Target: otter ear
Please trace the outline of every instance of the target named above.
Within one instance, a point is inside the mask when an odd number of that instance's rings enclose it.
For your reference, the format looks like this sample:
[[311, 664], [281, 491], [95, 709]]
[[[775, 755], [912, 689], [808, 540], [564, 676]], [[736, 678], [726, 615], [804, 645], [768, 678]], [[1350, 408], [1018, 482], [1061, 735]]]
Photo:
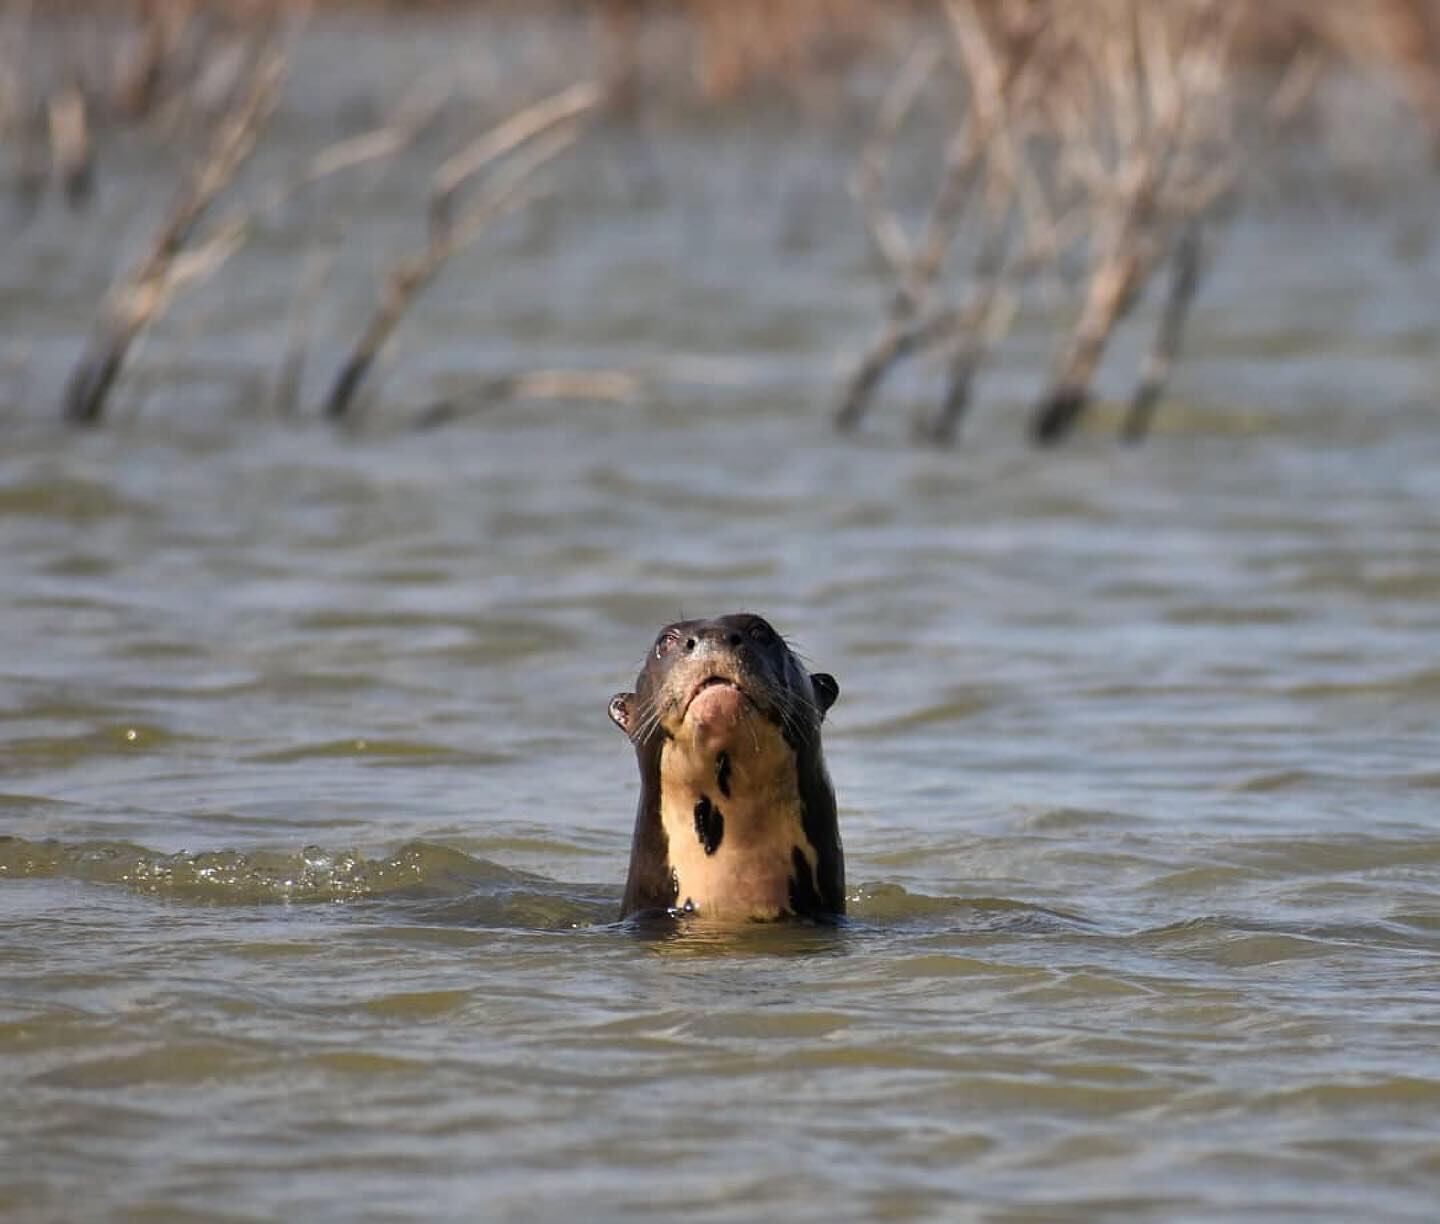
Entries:
[[622, 692], [614, 695], [611, 699], [608, 706], [608, 714], [611, 719], [627, 736], [631, 734], [632, 711], [632, 704], [635, 697], [634, 693]]
[[834, 704], [839, 694], [839, 684], [832, 675], [825, 673], [815, 673], [810, 676], [811, 683], [822, 720], [825, 712]]

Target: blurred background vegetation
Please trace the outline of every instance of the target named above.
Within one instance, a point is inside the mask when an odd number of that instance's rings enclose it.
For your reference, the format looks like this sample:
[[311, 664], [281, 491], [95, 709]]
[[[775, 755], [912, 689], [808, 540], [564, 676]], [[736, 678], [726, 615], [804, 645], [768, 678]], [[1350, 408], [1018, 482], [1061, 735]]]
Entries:
[[[935, 392], [910, 423], [915, 439], [942, 445], [956, 440], [978, 380], [1018, 317], [1044, 315], [1052, 341], [1044, 384], [1027, 409], [1026, 435], [1039, 446], [1062, 442], [1093, 408], [1097, 374], [1119, 326], [1146, 301], [1146, 336], [1127, 399], [1108, 411], [1124, 439], [1148, 434], [1182, 347], [1188, 312], [1237, 212], [1290, 190], [1343, 202], [1405, 194], [1428, 182], [1440, 150], [1440, 4], [1433, 0], [904, 0], [609, 0], [451, 4], [166, 0], [12, 3], [0, 9], [0, 120], [15, 250], [65, 227], [106, 251], [88, 322], [67, 298], [71, 360], [26, 342], [24, 310], [12, 309], [5, 373], [29, 412], [45, 401], [74, 424], [99, 424], [140, 368], [141, 343], [195, 290], [240, 275], [238, 255], [304, 217], [280, 327], [248, 398], [280, 414], [354, 418], [415, 302], [495, 224], [578, 190], [561, 167], [600, 132], [636, 135], [629, 162], [640, 191], [664, 144], [645, 139], [661, 128], [774, 125], [841, 154], [851, 231], [838, 233], [830, 208], [795, 220], [809, 244], [848, 241], [863, 231], [886, 288], [869, 335], [834, 335], [836, 378], [813, 397], [840, 431], [862, 426], [894, 371], [916, 360], [938, 371]], [[368, 253], [372, 303], [344, 336], [320, 336], [326, 296], [344, 292], [333, 271], [354, 220], [333, 209], [361, 189], [368, 200], [404, 190], [414, 198], [415, 230]], [[480, 387], [426, 406], [420, 420], [443, 424], [478, 395], [607, 400], [636, 393], [634, 369], [499, 370]], [[132, 225], [95, 229], [93, 203], [113, 180], [133, 195]], [[305, 48], [329, 46], [329, 66], [317, 71]], [[347, 72], [342, 60], [358, 38], [369, 48]], [[315, 226], [315, 208], [333, 211], [329, 228]], [[134, 185], [162, 185], [163, 201]]]

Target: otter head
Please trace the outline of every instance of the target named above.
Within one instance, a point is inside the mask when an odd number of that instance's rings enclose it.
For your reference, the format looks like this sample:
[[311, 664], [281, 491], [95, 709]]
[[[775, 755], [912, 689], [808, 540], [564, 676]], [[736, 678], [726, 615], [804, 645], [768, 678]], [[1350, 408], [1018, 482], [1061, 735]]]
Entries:
[[624, 911], [671, 909], [717, 916], [772, 918], [788, 913], [818, 917], [843, 911], [843, 869], [833, 795], [821, 754], [820, 725], [838, 695], [838, 683], [826, 673], [809, 674], [780, 636], [758, 615], [739, 614], [667, 625], [658, 636], [632, 691], [611, 699], [609, 715], [634, 743], [641, 770], [641, 796]]

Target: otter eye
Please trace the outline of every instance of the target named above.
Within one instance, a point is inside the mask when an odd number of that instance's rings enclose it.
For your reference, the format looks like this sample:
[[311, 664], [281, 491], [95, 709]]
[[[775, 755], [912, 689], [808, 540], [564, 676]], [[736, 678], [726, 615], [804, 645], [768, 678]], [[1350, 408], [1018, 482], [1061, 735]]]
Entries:
[[664, 631], [657, 640], [655, 647], [656, 658], [662, 657], [672, 649], [679, 641], [679, 633], [672, 629]]
[[775, 642], [776, 635], [769, 625], [762, 621], [754, 621], [749, 628], [749, 634], [752, 639], [762, 645], [769, 645]]

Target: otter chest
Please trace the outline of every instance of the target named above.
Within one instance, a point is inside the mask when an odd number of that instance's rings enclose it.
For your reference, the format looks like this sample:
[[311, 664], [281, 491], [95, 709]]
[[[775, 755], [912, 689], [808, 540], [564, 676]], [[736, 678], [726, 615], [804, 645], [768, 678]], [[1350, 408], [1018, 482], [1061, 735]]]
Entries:
[[793, 770], [781, 770], [760, 781], [736, 776], [740, 772], [717, 767], [713, 777], [699, 780], [679, 760], [667, 762], [662, 754], [661, 822], [667, 838], [668, 861], [675, 887], [675, 907], [713, 916], [766, 919], [813, 910], [817, 855], [804, 830], [804, 808]]

